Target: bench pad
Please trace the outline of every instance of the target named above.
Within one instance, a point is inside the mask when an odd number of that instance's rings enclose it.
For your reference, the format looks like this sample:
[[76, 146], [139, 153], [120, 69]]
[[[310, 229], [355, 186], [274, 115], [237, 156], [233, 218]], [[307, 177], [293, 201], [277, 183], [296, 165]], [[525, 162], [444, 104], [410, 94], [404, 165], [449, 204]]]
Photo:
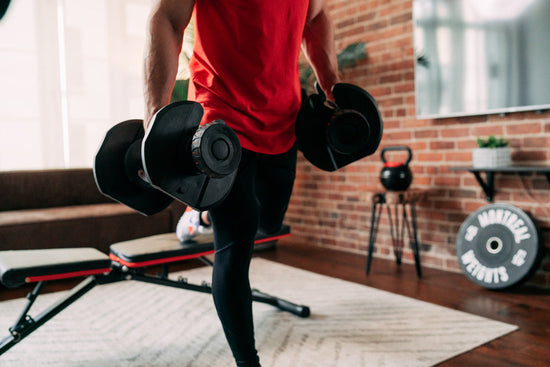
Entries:
[[[110, 258], [115, 261], [123, 265], [130, 267], [142, 267], [173, 262], [204, 256], [214, 253], [213, 234], [201, 234], [194, 238], [193, 241], [180, 243], [175, 234], [176, 233], [167, 233], [158, 235], [117, 243], [110, 246]], [[276, 240], [290, 235], [290, 226], [283, 226], [280, 231], [270, 235], [257, 234], [255, 244], [263, 243]]]
[[6, 287], [13, 288], [19, 287], [26, 283], [30, 283], [39, 281], [59, 279], [103, 273], [111, 271], [111, 261], [107, 255], [94, 248], [63, 248], [61, 249], [20, 250], [0, 251], [0, 280]]
[[115, 261], [121, 264], [132, 268], [149, 266], [184, 260], [207, 255], [213, 253], [214, 251], [211, 235], [201, 235], [196, 238], [199, 242], [180, 243], [175, 234], [176, 233], [166, 233], [117, 243], [110, 246], [110, 258]]

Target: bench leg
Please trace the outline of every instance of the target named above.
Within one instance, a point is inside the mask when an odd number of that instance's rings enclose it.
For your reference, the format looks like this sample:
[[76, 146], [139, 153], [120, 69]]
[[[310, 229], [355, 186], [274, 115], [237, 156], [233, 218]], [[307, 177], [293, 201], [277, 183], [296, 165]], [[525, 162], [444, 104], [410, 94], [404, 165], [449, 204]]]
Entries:
[[[195, 291], [210, 294], [212, 293], [212, 286], [206, 282], [201, 283], [200, 285], [187, 282], [187, 280], [183, 278], [176, 280], [172, 280], [165, 277], [155, 277], [139, 273], [129, 273], [130, 279], [154, 284]], [[252, 289], [252, 301], [269, 304], [280, 309], [281, 310], [286, 311], [300, 317], [306, 318], [310, 316], [310, 311], [309, 307], [303, 305], [299, 305], [262, 292], [256, 289]]]
[[[11, 334], [0, 341], [0, 356], [4, 353], [69, 306], [97, 285], [112, 283], [128, 279], [205, 293], [212, 294], [212, 288], [208, 283], [204, 282], [200, 285], [189, 283], [182, 278], [176, 281], [167, 278], [167, 268], [164, 269], [164, 273], [157, 277], [146, 275], [140, 272], [131, 271], [129, 274], [116, 268], [108, 274], [89, 276], [74, 288], [68, 294], [45, 310], [33, 319], [28, 313], [35, 300], [39, 295], [43, 285], [42, 282], [37, 283], [32, 293], [27, 296], [28, 301], [20, 315], [13, 326], [9, 330]], [[304, 318], [309, 317], [310, 313], [309, 307], [295, 304], [291, 302], [281, 299], [253, 289], [252, 292], [252, 299], [257, 302], [269, 304], [282, 310]]]
[[284, 300], [274, 296], [269, 295], [260, 291], [256, 289], [252, 289], [252, 299], [257, 302], [269, 304], [280, 309], [280, 310], [288, 312], [300, 317], [305, 318], [310, 317], [310, 310], [308, 306], [294, 304], [294, 303]]
[[93, 288], [98, 284], [96, 280], [95, 276], [90, 276], [73, 289], [70, 293], [41, 313], [36, 318], [32, 318], [28, 313], [34, 301], [39, 294], [42, 287], [42, 282], [37, 283], [33, 292], [27, 296], [29, 300], [14, 326], [9, 329], [11, 335], [0, 341], [0, 355], [1, 355], [33, 332], [63, 310], [73, 303]]

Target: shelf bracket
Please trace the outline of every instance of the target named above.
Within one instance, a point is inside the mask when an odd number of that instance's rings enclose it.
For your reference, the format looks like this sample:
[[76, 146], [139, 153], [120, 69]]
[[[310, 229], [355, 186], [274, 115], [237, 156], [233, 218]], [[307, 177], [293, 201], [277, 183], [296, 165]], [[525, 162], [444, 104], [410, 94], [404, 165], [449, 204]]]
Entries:
[[486, 200], [490, 202], [494, 201], [493, 200], [494, 194], [494, 172], [490, 171], [485, 171], [486, 181], [483, 180], [479, 171], [471, 171], [474, 175], [476, 179], [486, 195]]

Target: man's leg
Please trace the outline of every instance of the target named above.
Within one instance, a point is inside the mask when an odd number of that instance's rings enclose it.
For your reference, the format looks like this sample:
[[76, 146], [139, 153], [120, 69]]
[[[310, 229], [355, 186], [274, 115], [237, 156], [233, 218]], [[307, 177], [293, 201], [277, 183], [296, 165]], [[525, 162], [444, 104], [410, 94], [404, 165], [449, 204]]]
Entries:
[[297, 149], [295, 145], [288, 152], [277, 155], [260, 155], [258, 159], [256, 187], [256, 193], [258, 202], [260, 207], [259, 224], [259, 230], [266, 234], [270, 234], [276, 232], [281, 228], [291, 195], [296, 174]]
[[255, 184], [256, 162], [254, 153], [243, 150], [243, 155], [235, 183], [227, 199], [220, 205], [210, 210], [214, 231], [215, 257], [212, 284], [214, 302], [228, 342], [238, 366], [259, 366], [259, 360], [255, 346], [252, 307], [252, 300], [249, 279], [249, 267], [252, 254], [254, 237], [257, 230], [258, 207], [255, 197]]

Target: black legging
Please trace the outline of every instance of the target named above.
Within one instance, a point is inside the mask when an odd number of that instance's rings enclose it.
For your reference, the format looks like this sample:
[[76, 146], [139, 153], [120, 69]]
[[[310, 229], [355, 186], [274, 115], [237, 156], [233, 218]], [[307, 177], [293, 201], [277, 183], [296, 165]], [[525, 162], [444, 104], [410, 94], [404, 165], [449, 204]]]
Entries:
[[258, 230], [267, 234], [274, 233], [280, 229], [287, 209], [295, 177], [297, 148], [292, 148], [289, 152], [278, 155], [267, 155], [244, 150], [235, 183], [228, 197], [221, 205], [211, 209], [209, 213], [213, 224], [214, 232], [215, 257], [212, 284], [214, 301], [225, 335], [238, 366], [259, 366], [259, 359], [255, 347], [251, 292], [248, 273], [252, 253], [254, 236]]

